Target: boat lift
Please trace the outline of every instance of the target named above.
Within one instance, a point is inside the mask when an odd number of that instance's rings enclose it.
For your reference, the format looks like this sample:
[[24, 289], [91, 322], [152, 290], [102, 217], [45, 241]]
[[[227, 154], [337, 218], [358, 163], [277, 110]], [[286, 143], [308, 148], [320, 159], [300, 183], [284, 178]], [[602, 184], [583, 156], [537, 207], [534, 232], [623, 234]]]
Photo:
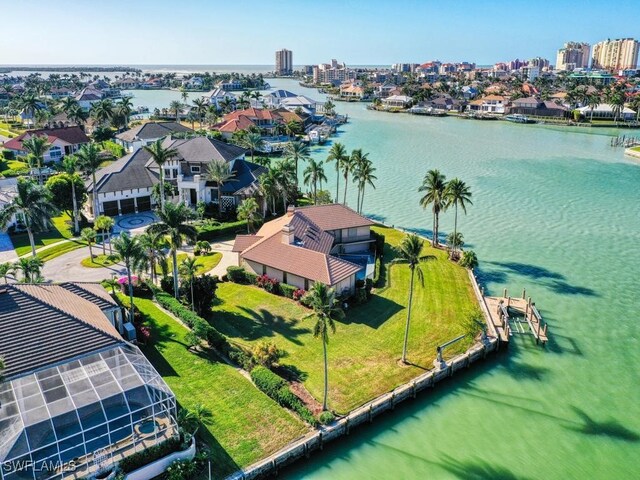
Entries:
[[439, 370], [446, 369], [447, 365], [442, 355], [444, 348], [462, 339], [467, 335], [463, 334], [451, 340], [440, 345], [436, 349], [437, 353], [437, 357], [434, 361], [434, 366]]

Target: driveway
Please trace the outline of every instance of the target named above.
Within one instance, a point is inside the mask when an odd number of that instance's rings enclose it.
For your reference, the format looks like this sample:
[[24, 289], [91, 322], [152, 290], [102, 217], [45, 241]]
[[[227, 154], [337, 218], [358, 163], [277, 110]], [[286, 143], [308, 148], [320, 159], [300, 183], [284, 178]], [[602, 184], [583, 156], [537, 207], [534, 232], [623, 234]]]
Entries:
[[121, 232], [126, 231], [132, 235], [144, 233], [144, 230], [150, 225], [159, 220], [153, 212], [144, 212], [142, 213], [122, 215], [113, 218], [115, 222], [114, 229], [114, 234], [118, 234]]
[[231, 239], [212, 243], [212, 249], [213, 251], [222, 253], [222, 257], [219, 263], [211, 271], [207, 273], [221, 277], [227, 273], [227, 267], [232, 266], [238, 266], [238, 254], [231, 251], [234, 243], [234, 239]]
[[[89, 268], [82, 266], [80, 262], [85, 258], [89, 258], [89, 247], [84, 247], [62, 255], [46, 262], [42, 270], [42, 274], [46, 281], [57, 282], [71, 281], [78, 282], [95, 282], [111, 278], [112, 275], [121, 276], [126, 274], [126, 270], [123, 264], [117, 264], [110, 267], [98, 268]], [[93, 249], [94, 254], [102, 254], [102, 249], [94, 246]]]

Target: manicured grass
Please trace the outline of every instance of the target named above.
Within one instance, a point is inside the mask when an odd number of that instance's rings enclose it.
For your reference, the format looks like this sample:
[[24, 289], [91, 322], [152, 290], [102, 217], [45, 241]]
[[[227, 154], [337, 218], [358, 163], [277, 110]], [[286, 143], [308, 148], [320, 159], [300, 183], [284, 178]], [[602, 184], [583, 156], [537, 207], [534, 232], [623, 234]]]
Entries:
[[86, 242], [74, 240], [70, 240], [65, 242], [43, 250], [38, 251], [37, 255], [45, 262], [79, 248], [82, 248], [87, 246]]
[[118, 263], [120, 261], [120, 257], [116, 254], [111, 255], [107, 254], [108, 255], [99, 254], [101, 255], [94, 255], [93, 258], [89, 257], [85, 258], [81, 261], [82, 266], [89, 268], [99, 268], [111, 266]]
[[[197, 264], [202, 266], [201, 267], [198, 272], [198, 276], [199, 275], [207, 273], [215, 267], [220, 261], [222, 257], [222, 254], [218, 252], [214, 252], [207, 255], [203, 255], [197, 256]], [[177, 256], [178, 267], [184, 259], [188, 257], [188, 254], [184, 253], [179, 253]], [[173, 264], [172, 259], [169, 255], [168, 260], [168, 274], [173, 274]], [[156, 272], [161, 275], [161, 270], [159, 266], [156, 266]]]
[[[35, 245], [37, 249], [43, 246], [58, 242], [65, 239], [69, 239], [73, 237], [73, 223], [70, 217], [66, 212], [52, 219], [53, 226], [49, 232], [39, 232], [34, 235], [35, 239]], [[20, 256], [30, 252], [31, 248], [28, 235], [25, 233], [10, 235], [17, 255]]]
[[[385, 245], [384, 287], [377, 290], [369, 302], [348, 311], [345, 320], [337, 323], [337, 332], [329, 336], [329, 365], [330, 409], [344, 413], [432, 368], [438, 345], [470, 331], [468, 318], [477, 305], [466, 270], [448, 260], [446, 252], [431, 248], [425, 240], [424, 254], [431, 259], [422, 265], [425, 283], [422, 288], [417, 281], [414, 290], [412, 317], [408, 351], [409, 367], [400, 365], [410, 278], [408, 266], [400, 264], [388, 265], [394, 254], [389, 244]], [[305, 317], [310, 311], [290, 300], [267, 293], [256, 287], [223, 282], [218, 286], [217, 295], [222, 302], [213, 309], [210, 321], [217, 329], [242, 345], [248, 346], [263, 340], [274, 342], [289, 354], [282, 362], [294, 367], [300, 374], [306, 387], [316, 399], [321, 400], [323, 389], [323, 362], [321, 341], [312, 335], [314, 319]], [[391, 245], [397, 245], [405, 234], [392, 229], [376, 227]], [[452, 356], [465, 350], [473, 341], [470, 336], [447, 348], [445, 356]]]
[[[218, 478], [223, 478], [240, 467], [244, 467], [278, 450], [291, 441], [307, 432], [308, 428], [299, 420], [260, 391], [236, 369], [203, 352], [196, 354], [189, 352], [184, 338], [188, 330], [159, 309], [151, 300], [135, 299], [135, 304], [147, 318], [152, 332], [152, 341], [142, 350], [176, 395], [178, 401], [183, 407], [190, 408], [201, 402], [212, 414], [212, 421], [198, 432], [211, 449], [213, 475]], [[128, 306], [128, 298], [119, 294], [122, 303]]]
[[28, 163], [17, 160], [1, 160], [0, 158], [0, 173], [5, 170], [8, 169], [16, 170], [26, 168], [28, 168]]
[[638, 147], [632, 147], [631, 150], [640, 152], [640, 146], [636, 146]]

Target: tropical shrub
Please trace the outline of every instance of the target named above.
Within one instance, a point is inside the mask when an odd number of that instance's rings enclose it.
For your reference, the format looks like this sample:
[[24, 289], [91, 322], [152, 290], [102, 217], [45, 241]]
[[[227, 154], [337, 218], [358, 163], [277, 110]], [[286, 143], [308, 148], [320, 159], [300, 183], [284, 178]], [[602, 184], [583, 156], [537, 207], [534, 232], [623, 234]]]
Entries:
[[305, 296], [306, 292], [304, 289], [299, 289], [298, 287], [293, 293], [293, 297], [292, 295], [293, 300], [298, 301], [299, 301]]
[[319, 417], [319, 421], [322, 425], [326, 425], [331, 423], [335, 420], [335, 416], [329, 411], [325, 411], [321, 413]]
[[246, 271], [244, 268], [240, 267], [231, 266], [227, 268], [227, 273], [229, 280], [235, 283], [244, 284], [255, 284], [258, 277], [254, 274]]
[[464, 267], [470, 269], [475, 269], [478, 265], [478, 260], [475, 252], [471, 250], [467, 250], [462, 253], [462, 256], [460, 261], [460, 265]]
[[256, 363], [265, 367], [270, 368], [275, 364], [279, 362], [277, 361], [284, 356], [285, 352], [279, 349], [274, 343], [261, 341], [252, 348], [252, 355], [253, 359]]
[[179, 450], [181, 444], [180, 439], [176, 437], [177, 438], [171, 438], [159, 444], [150, 447], [126, 457], [120, 461], [119, 466], [123, 473], [128, 473], [140, 468], [161, 458]]
[[16, 156], [14, 151], [6, 149], [1, 152], [5, 160], [15, 160]]
[[255, 365], [254, 360], [252, 355], [248, 354], [243, 350], [237, 347], [232, 347], [228, 354], [229, 359], [233, 362], [238, 365], [242, 368], [247, 371], [251, 371]]
[[372, 236], [375, 240], [375, 244], [376, 254], [377, 257], [381, 257], [383, 256], [385, 241], [385, 237], [383, 234], [373, 231], [371, 231]]
[[265, 273], [264, 275], [258, 276], [256, 280], [256, 284], [259, 288], [263, 288], [267, 292], [276, 294], [279, 293], [279, 284], [278, 280], [267, 276]]
[[282, 283], [280, 285], [280, 291], [283, 296], [293, 299], [294, 298], [294, 294], [297, 289], [297, 287], [288, 284]]
[[179, 460], [174, 462], [168, 467], [167, 471], [166, 480], [189, 480], [195, 478], [198, 472], [198, 463], [194, 460]]
[[198, 226], [197, 240], [200, 241], [204, 240], [209, 241], [223, 236], [246, 232], [246, 221], [237, 221], [233, 222], [225, 223], [217, 225], [206, 225]]
[[[219, 282], [216, 277], [206, 274], [193, 278], [193, 285], [194, 307], [197, 314], [201, 316], [205, 316], [210, 312], [212, 304], [216, 296], [217, 283]], [[188, 304], [191, 304], [191, 282], [185, 279], [180, 286], [180, 295], [187, 299]]]

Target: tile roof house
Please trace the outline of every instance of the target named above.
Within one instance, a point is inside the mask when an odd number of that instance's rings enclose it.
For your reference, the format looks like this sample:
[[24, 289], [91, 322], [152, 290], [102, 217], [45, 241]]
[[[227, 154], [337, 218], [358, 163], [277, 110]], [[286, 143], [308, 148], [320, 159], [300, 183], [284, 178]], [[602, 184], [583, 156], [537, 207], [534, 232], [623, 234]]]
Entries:
[[469, 104], [471, 110], [490, 113], [504, 114], [506, 110], [507, 100], [504, 96], [500, 95], [495, 95], [487, 95], [471, 102]]
[[513, 100], [507, 111], [511, 114], [532, 115], [542, 116], [565, 117], [570, 110], [565, 106], [549, 100], [543, 102], [540, 98], [533, 96]]
[[142, 147], [150, 144], [169, 135], [176, 133], [193, 133], [193, 130], [176, 122], [170, 121], [164, 122], [148, 122], [120, 133], [116, 135], [116, 142], [122, 145], [128, 152], [132, 152]]
[[[218, 203], [217, 187], [214, 182], [207, 180], [206, 173], [207, 166], [213, 159], [227, 162], [234, 173], [234, 180], [223, 185], [221, 198], [224, 209], [237, 205], [241, 200], [250, 196], [257, 196], [258, 204], [262, 202], [259, 192], [258, 178], [266, 169], [245, 159], [246, 149], [206, 137], [196, 137], [188, 139], [178, 139], [167, 136], [163, 142], [164, 148], [177, 150], [178, 155], [164, 164], [164, 179], [177, 187], [179, 194], [179, 201], [195, 207], [199, 201]], [[111, 216], [150, 210], [155, 204], [151, 194], [154, 186], [159, 182], [159, 168], [145, 149], [139, 149], [97, 172], [96, 177], [99, 213]], [[87, 206], [90, 214], [93, 204], [91, 179], [86, 185], [90, 193]]]
[[[98, 474], [104, 479], [101, 462], [96, 461], [99, 454], [117, 462], [137, 451], [177, 435], [176, 404], [173, 393], [138, 348], [121, 337], [107, 313], [120, 307], [99, 284], [65, 284], [13, 284], [0, 286], [0, 354], [7, 364], [0, 385], [0, 466], [0, 478], [7, 480], [17, 478], [93, 478]], [[139, 427], [146, 422], [152, 422], [158, 427], [151, 435], [142, 432]], [[65, 471], [60, 463], [75, 463], [74, 471]], [[47, 461], [54, 471], [38, 469], [38, 465]], [[21, 471], [13, 471], [10, 464], [22, 461]]]
[[91, 141], [79, 126], [71, 126], [60, 128], [49, 128], [34, 130], [30, 130], [4, 143], [4, 148], [11, 150], [17, 155], [26, 155], [27, 153], [22, 144], [23, 141], [34, 136], [46, 136], [50, 147], [44, 155], [44, 161], [46, 162], [59, 160], [66, 155], [74, 153], [83, 145]]
[[239, 253], [239, 265], [258, 275], [265, 274], [282, 282], [307, 290], [316, 280], [336, 289], [339, 294], [349, 295], [354, 292], [356, 279], [362, 279], [373, 274], [369, 251], [372, 242], [370, 228], [373, 222], [341, 204], [332, 204], [297, 208], [290, 207], [286, 215], [265, 223], [255, 235], [237, 235], [232, 251]]

